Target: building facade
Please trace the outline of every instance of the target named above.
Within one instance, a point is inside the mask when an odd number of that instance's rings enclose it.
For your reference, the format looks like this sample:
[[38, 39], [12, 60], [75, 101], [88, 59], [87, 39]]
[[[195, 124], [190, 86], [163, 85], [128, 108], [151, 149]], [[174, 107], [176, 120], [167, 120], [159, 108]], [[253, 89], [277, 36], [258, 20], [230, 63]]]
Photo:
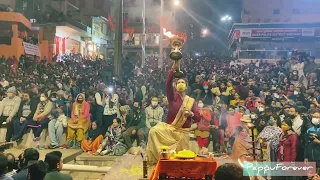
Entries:
[[[145, 20], [146, 46], [145, 50], [146, 54], [155, 54], [159, 53], [160, 33], [160, 13], [161, 7], [160, 0], [123, 0], [123, 22], [123, 30], [123, 54], [126, 55], [131, 53], [136, 54], [142, 53], [143, 35], [144, 30], [143, 27], [143, 17], [144, 7], [143, 3], [145, 2]], [[162, 22], [164, 23], [164, 28], [171, 31], [175, 31], [176, 29], [175, 14], [173, 6], [172, 1], [168, 1], [164, 0], [164, 8]], [[111, 16], [115, 18], [116, 14], [115, 9], [111, 9]], [[167, 47], [169, 44], [167, 40], [164, 40], [164, 47]], [[112, 51], [113, 47], [111, 46], [108, 50]]]
[[319, 22], [320, 17], [320, 13], [319, 9], [320, 5], [320, 1], [316, 0], [267, 0], [269, 1], [261, 0], [243, 0], [242, 23], [310, 23]]
[[256, 0], [243, 0], [242, 23], [235, 23], [230, 32], [228, 38], [229, 47], [233, 52], [233, 56], [242, 61], [250, 62], [250, 60], [261, 59], [265, 59], [269, 61], [277, 61], [290, 56], [293, 49], [296, 49], [301, 52], [305, 52], [309, 55], [320, 59], [320, 11], [318, 11], [318, 7], [320, 7], [320, 2], [315, 0], [272, 0], [268, 1]]

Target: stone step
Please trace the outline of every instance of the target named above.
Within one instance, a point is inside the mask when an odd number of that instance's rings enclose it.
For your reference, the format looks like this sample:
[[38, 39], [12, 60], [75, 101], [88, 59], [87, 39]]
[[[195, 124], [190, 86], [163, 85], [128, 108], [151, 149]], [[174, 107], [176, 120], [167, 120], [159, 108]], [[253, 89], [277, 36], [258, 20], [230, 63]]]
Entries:
[[[35, 148], [38, 146], [42, 148], [45, 148], [49, 146], [51, 141], [51, 140], [48, 134], [48, 130], [46, 129], [43, 130], [40, 136], [40, 141], [36, 142], [33, 141], [34, 137], [34, 135], [31, 129], [29, 129], [22, 139], [24, 139], [19, 144], [15, 143], [14, 142], [14, 147], [17, 148], [21, 149], [30, 148]], [[0, 142], [4, 142], [7, 130], [5, 124], [3, 124], [0, 129]], [[66, 144], [66, 134], [64, 133], [60, 141], [60, 145]]]
[[[71, 162], [76, 159], [76, 157], [82, 154], [83, 152], [82, 150], [78, 149], [47, 149], [43, 150], [38, 150], [40, 155], [39, 160], [44, 160], [46, 154], [53, 151], [60, 151], [62, 154], [63, 162], [66, 163]], [[15, 148], [6, 149], [4, 153], [12, 153], [16, 158], [25, 150], [21, 149]]]
[[82, 153], [82, 154], [78, 156], [75, 160], [77, 164], [85, 165], [98, 166], [106, 166], [110, 167], [122, 157], [116, 156], [99, 156], [89, 155], [86, 153]]

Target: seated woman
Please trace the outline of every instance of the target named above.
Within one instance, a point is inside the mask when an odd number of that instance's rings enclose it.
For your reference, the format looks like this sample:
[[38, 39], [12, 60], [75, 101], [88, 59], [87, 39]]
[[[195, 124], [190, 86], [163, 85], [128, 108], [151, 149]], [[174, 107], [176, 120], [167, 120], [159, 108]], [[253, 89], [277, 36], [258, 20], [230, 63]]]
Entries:
[[124, 143], [124, 140], [122, 136], [122, 131], [123, 133], [124, 129], [121, 125], [121, 119], [117, 118], [113, 120], [113, 124], [109, 127], [103, 141], [102, 142], [97, 151], [96, 154], [104, 155], [109, 154], [107, 155], [121, 156], [126, 153], [128, 148], [127, 147]]
[[33, 129], [34, 136], [34, 140], [35, 142], [40, 140], [40, 135], [43, 129], [47, 128], [49, 122], [49, 118], [48, 117], [50, 114], [53, 107], [52, 101], [48, 100], [48, 97], [46, 93], [41, 93], [40, 96], [40, 102], [37, 107], [37, 109], [33, 117], [33, 121], [28, 123], [28, 127]]
[[98, 127], [96, 122], [92, 122], [91, 127], [88, 132], [88, 138], [83, 140], [82, 140], [81, 144], [81, 148], [84, 152], [88, 152], [88, 154], [92, 154], [96, 153], [100, 145], [102, 140], [103, 140], [103, 136], [102, 136], [100, 131]]
[[234, 137], [235, 135], [235, 140], [233, 144], [231, 156], [231, 158], [234, 162], [238, 162], [238, 158], [239, 159], [242, 161], [245, 159], [246, 161], [250, 161], [252, 159], [250, 158], [245, 158], [245, 156], [245, 155], [252, 154], [252, 144], [249, 142], [251, 141], [249, 136], [248, 133], [247, 129], [241, 126], [239, 126], [235, 128]]
[[[68, 134], [67, 136], [68, 148], [71, 148], [75, 145], [76, 148], [80, 148], [80, 144], [83, 139], [84, 139], [84, 135], [87, 131], [90, 123], [90, 113], [89, 115], [90, 109], [90, 105], [85, 100], [85, 96], [82, 94], [78, 94], [76, 98], [76, 101], [73, 103], [72, 108], [71, 119], [68, 120], [68, 128], [67, 132]], [[76, 141], [74, 144], [74, 139], [76, 135]]]

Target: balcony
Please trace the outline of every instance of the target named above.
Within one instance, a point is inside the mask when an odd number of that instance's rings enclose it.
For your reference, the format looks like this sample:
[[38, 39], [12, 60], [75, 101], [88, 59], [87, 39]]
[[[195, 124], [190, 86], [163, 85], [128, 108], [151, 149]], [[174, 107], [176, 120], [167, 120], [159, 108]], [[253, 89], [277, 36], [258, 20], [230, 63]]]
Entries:
[[[284, 57], [290, 57], [291, 55], [292, 50], [239, 50], [236, 52], [236, 56], [241, 60], [252, 60], [259, 59], [268, 60], [272, 61], [273, 60], [277, 61], [282, 59]], [[310, 55], [312, 53], [307, 51], [306, 53]]]
[[37, 18], [35, 23], [32, 24], [35, 26], [67, 26], [80, 32], [83, 34], [83, 37], [91, 37], [91, 27], [88, 26], [76, 20], [69, 17], [65, 16], [62, 14], [52, 17], [51, 16], [47, 17], [41, 17]]
[[18, 23], [19, 30], [20, 29], [32, 30], [31, 29], [31, 24], [29, 20], [24, 16], [20, 13], [14, 12], [0, 12], [0, 22], [14, 23]]

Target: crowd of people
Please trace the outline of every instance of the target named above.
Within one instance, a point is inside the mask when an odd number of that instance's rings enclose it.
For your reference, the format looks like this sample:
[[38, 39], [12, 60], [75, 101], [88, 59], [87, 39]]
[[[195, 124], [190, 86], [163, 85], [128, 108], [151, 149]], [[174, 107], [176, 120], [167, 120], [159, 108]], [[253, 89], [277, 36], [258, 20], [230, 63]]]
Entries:
[[[148, 135], [150, 128], [155, 126], [159, 122], [165, 122], [168, 114], [168, 100], [165, 91], [165, 84], [168, 71], [171, 66], [171, 59], [164, 59], [164, 70], [157, 69], [157, 56], [147, 56], [145, 67], [139, 67], [139, 61], [128, 66], [130, 59], [126, 59], [123, 77], [118, 77], [106, 82], [102, 71], [113, 65], [102, 60], [90, 61], [79, 55], [64, 56], [62, 62], [33, 61], [28, 57], [21, 57], [19, 61], [1, 58], [0, 62], [1, 76], [1, 87], [0, 124], [5, 122], [7, 126], [6, 141], [22, 142], [24, 136], [31, 128], [34, 135], [34, 141], [38, 142], [43, 129], [48, 129], [50, 142], [47, 146], [38, 148], [80, 148], [84, 151], [96, 155], [122, 155], [135, 146], [145, 147], [148, 142]], [[289, 60], [284, 59], [276, 63], [269, 63], [259, 60], [246, 64], [224, 57], [184, 55], [180, 69], [185, 73], [188, 94], [194, 98], [201, 113], [200, 120], [193, 122], [193, 127], [199, 148], [199, 154], [207, 154], [210, 140], [215, 153], [229, 153], [235, 161], [247, 154], [252, 154], [251, 134], [264, 149], [261, 159], [268, 161], [315, 161], [320, 168], [319, 136], [320, 128], [320, 88], [317, 81], [319, 65], [315, 63], [313, 57], [305, 57], [293, 52]], [[64, 135], [68, 141], [61, 145], [61, 140]]]
[[3, 180], [53, 180], [57, 179], [66, 180], [71, 180], [73, 179], [70, 175], [61, 173], [59, 172], [62, 170], [63, 164], [62, 153], [59, 151], [53, 151], [46, 154], [44, 161], [39, 160], [39, 151], [33, 148], [25, 149], [23, 153], [18, 156], [17, 160], [14, 155], [10, 153], [4, 154], [0, 153], [0, 179]]

